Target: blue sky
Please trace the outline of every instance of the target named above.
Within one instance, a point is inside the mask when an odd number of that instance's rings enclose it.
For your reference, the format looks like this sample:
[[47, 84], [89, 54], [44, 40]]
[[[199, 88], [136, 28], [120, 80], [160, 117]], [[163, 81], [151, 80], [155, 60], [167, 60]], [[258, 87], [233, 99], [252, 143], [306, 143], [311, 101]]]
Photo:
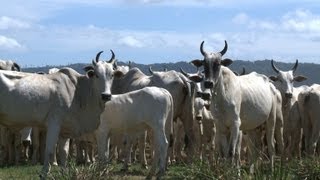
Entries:
[[320, 3], [316, 0], [267, 0], [223, 0], [94, 0], [11, 0], [2, 3], [0, 7], [0, 59], [12, 59], [24, 67], [48, 65], [66, 65], [72, 63], [89, 63], [98, 51], [104, 50], [103, 58], [110, 59], [109, 49], [113, 49], [118, 59], [122, 61], [132, 61], [145, 64], [160, 62], [167, 62], [186, 61], [196, 58], [201, 58], [199, 47], [201, 41], [205, 39], [205, 50], [210, 51], [220, 51], [223, 47], [225, 39], [229, 43], [229, 48], [225, 57], [250, 61], [268, 59], [285, 62], [294, 62], [296, 58], [301, 62], [307, 62], [320, 63]]

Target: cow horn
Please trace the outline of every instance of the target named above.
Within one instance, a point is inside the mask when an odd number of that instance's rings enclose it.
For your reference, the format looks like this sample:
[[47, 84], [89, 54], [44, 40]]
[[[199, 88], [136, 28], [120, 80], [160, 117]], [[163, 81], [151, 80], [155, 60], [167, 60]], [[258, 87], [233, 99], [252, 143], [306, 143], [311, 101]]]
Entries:
[[95, 62], [98, 62], [100, 58], [100, 55], [104, 52], [102, 51], [101, 51], [97, 53], [95, 60]]
[[189, 74], [186, 72], [180, 67], [180, 71], [184, 76], [189, 77]]
[[225, 45], [222, 51], [220, 53], [222, 57], [226, 52], [228, 48], [228, 45], [226, 39], [225, 41]]
[[204, 42], [203, 40], [200, 46], [200, 51], [203, 56], [206, 56], [208, 54], [204, 51], [203, 46]]
[[112, 54], [112, 55], [109, 61], [108, 62], [108, 63], [112, 63], [115, 59], [115, 55], [113, 51], [113, 50], [110, 49], [110, 50]]
[[20, 71], [21, 70], [20, 66], [16, 63], [14, 61], [13, 66], [15, 67], [17, 71]]
[[132, 67], [132, 61], [129, 61], [128, 64], [129, 69], [133, 68]]
[[154, 73], [150, 65], [149, 67], [149, 71], [152, 76]]
[[245, 67], [243, 67], [242, 72], [240, 75], [245, 75], [246, 72]]
[[296, 70], [298, 65], [298, 59], [296, 59], [296, 62], [293, 68], [292, 67], [293, 74]]
[[281, 71], [274, 65], [274, 62], [272, 58], [271, 63], [272, 67], [275, 72], [278, 73]]

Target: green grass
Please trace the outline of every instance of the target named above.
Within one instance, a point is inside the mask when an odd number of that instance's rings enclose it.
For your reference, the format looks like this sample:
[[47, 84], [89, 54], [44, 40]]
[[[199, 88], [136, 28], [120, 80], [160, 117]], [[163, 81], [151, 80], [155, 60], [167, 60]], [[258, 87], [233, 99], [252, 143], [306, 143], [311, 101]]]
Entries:
[[[200, 179], [198, 180], [223, 179], [269, 179], [275, 180], [308, 179], [313, 180], [320, 179], [320, 157], [315, 158], [306, 158], [302, 160], [298, 160], [296, 159], [289, 162], [281, 163], [280, 161], [276, 161], [273, 171], [269, 168], [269, 164], [265, 162], [257, 163], [254, 168], [254, 173], [250, 173], [250, 169], [249, 165], [242, 165], [241, 169], [232, 168], [229, 163], [217, 161], [211, 166], [208, 163], [195, 160], [192, 164], [179, 164], [171, 165], [166, 173], [166, 176], [162, 179]], [[137, 164], [132, 165], [127, 172], [121, 171], [121, 164], [114, 164], [107, 166], [100, 167], [95, 163], [91, 165], [81, 166], [75, 165], [74, 161], [69, 161], [67, 170], [63, 171], [57, 167], [52, 167], [51, 172], [48, 176], [48, 179], [69, 180], [69, 179], [76, 180], [87, 180], [130, 179], [137, 180], [144, 179], [148, 172], [148, 170], [143, 169]], [[10, 179], [19, 180], [39, 179], [38, 175], [42, 166], [21, 165], [21, 166], [4, 167], [0, 168], [0, 180], [6, 180]]]

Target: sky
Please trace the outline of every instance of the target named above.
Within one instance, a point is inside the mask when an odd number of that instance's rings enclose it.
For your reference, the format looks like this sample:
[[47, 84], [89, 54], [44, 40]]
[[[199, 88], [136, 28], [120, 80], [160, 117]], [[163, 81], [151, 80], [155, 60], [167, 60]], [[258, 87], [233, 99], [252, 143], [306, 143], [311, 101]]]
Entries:
[[320, 63], [320, 3], [316, 0], [220, 0], [27, 0], [11, 0], [2, 2], [0, 8], [0, 59], [13, 60], [23, 67], [28, 67], [50, 65], [65, 65], [73, 63], [90, 63], [97, 53], [103, 49], [102, 59], [106, 60], [110, 58], [110, 48], [114, 51], [117, 59], [124, 62], [131, 61], [142, 64], [163, 63], [186, 61], [202, 57], [199, 49], [201, 41], [205, 41], [204, 47], [206, 51], [216, 52], [223, 50], [225, 39], [230, 47], [224, 57], [236, 60], [247, 60], [251, 61], [269, 59], [284, 62], [293, 62], [297, 59], [302, 62]]

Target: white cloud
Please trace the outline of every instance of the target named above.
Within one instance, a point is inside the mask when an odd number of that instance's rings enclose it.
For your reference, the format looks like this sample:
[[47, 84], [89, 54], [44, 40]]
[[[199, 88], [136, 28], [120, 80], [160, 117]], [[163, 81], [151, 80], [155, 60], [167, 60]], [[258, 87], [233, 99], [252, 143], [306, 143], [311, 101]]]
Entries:
[[320, 33], [320, 16], [312, 13], [308, 10], [299, 9], [293, 12], [290, 12], [283, 16], [282, 21], [282, 25], [285, 30], [296, 32], [305, 32], [316, 33]]
[[143, 47], [143, 43], [135, 38], [136, 37], [130, 36], [126, 36], [122, 38], [119, 41], [120, 44], [131, 47], [135, 48], [139, 48]]
[[246, 24], [249, 20], [249, 18], [247, 14], [245, 13], [240, 13], [236, 15], [232, 20], [233, 23], [238, 24]]
[[30, 28], [30, 24], [27, 23], [20, 20], [11, 18], [6, 16], [2, 16], [1, 18], [0, 16], [0, 30], [15, 29], [19, 29]]
[[0, 49], [7, 50], [5, 49], [9, 50], [18, 48], [22, 48], [22, 45], [19, 44], [17, 40], [10, 38], [9, 38], [5, 36], [0, 35]]

